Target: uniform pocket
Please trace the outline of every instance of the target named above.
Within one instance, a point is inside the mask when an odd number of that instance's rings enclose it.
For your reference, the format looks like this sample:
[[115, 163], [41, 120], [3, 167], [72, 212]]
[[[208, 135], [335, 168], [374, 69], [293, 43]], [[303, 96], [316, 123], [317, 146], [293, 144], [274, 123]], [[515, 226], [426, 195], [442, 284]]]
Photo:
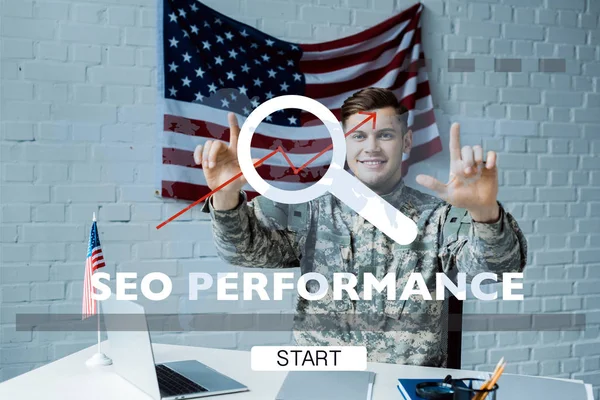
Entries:
[[322, 272], [318, 271], [327, 277], [333, 279], [333, 272], [348, 272], [350, 267], [352, 258], [351, 239], [349, 235], [338, 234], [327, 231], [317, 231], [316, 238], [316, 242], [315, 261], [320, 264], [319, 267], [323, 267]]

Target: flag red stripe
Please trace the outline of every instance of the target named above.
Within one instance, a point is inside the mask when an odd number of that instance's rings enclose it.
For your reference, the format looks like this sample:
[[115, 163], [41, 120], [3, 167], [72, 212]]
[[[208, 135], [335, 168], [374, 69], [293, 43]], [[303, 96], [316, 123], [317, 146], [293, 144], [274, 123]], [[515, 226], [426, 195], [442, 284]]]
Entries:
[[401, 99], [400, 103], [408, 109], [410, 110], [415, 109], [416, 105], [416, 101], [420, 99], [425, 98], [431, 94], [429, 83], [428, 80], [424, 82], [418, 83], [415, 92]]
[[[296, 175], [290, 167], [263, 165], [256, 168], [259, 175], [267, 180], [275, 180], [289, 182], [311, 183], [319, 179], [324, 175], [328, 168], [328, 165], [311, 167], [307, 167], [302, 170]], [[201, 169], [201, 166], [195, 165], [193, 158], [193, 152], [186, 150], [170, 148], [163, 148], [163, 164], [177, 165], [187, 167]]]
[[102, 255], [100, 255], [96, 257], [93, 257], [91, 261], [93, 266], [95, 263], [104, 259]]
[[435, 114], [433, 109], [431, 109], [419, 115], [419, 118], [415, 118], [413, 124], [410, 128], [414, 133], [420, 130], [428, 127], [435, 123]]
[[[353, 54], [348, 54], [341, 56], [318, 60], [304, 60], [300, 59], [299, 63], [299, 67], [302, 73], [306, 73], [315, 74], [335, 71], [376, 60], [386, 51], [398, 47], [406, 33], [401, 33], [394, 39], [383, 43], [371, 49], [366, 50]], [[406, 32], [410, 32], [411, 30], [415, 30], [411, 43], [421, 43], [420, 29], [417, 29], [418, 25], [418, 19], [414, 19], [407, 25]], [[407, 49], [412, 49], [410, 45]]]
[[[201, 120], [191, 119], [179, 116], [166, 114], [164, 117], [164, 130], [191, 136], [202, 137], [229, 142], [230, 134], [229, 127]], [[298, 140], [291, 140], [283, 138], [275, 138], [257, 133], [252, 137], [252, 147], [271, 150], [275, 150], [280, 146], [286, 150], [289, 154], [307, 154], [316, 153], [330, 144], [330, 139]]]
[[103, 261], [102, 263], [98, 264], [91, 269], [95, 272], [96, 270], [105, 266], [105, 264]]
[[300, 44], [301, 49], [305, 52], [325, 51], [348, 46], [361, 42], [363, 42], [381, 34], [399, 24], [414, 17], [417, 12], [420, 4], [418, 3], [397, 15], [390, 18], [370, 28], [356, 34], [343, 38], [327, 42], [312, 44]]

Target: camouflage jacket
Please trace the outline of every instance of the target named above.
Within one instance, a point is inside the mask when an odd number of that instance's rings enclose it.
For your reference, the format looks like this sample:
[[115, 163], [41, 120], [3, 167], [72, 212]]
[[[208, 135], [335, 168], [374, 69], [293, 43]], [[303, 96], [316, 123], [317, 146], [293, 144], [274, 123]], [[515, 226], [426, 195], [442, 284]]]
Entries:
[[[308, 301], [299, 296], [294, 336], [298, 345], [351, 345], [367, 347], [369, 361], [441, 367], [445, 365], [446, 358], [442, 317], [444, 306], [443, 301], [425, 301], [418, 295], [403, 301], [398, 299], [411, 272], [420, 272], [435, 300], [436, 272], [443, 272], [452, 278], [459, 272], [467, 273], [467, 280], [480, 272], [504, 273], [524, 271], [527, 255], [526, 240], [513, 217], [500, 206], [502, 217], [495, 223], [472, 222], [466, 212], [455, 214], [449, 203], [406, 186], [402, 180], [397, 187], [383, 198], [417, 223], [419, 230], [416, 240], [409, 245], [399, 245], [332, 195], [326, 194], [307, 203], [296, 205], [280, 205], [260, 196], [248, 203], [242, 191], [239, 206], [232, 210], [216, 211], [208, 200], [203, 211], [210, 212], [216, 247], [220, 257], [231, 264], [247, 267], [276, 268], [299, 267], [302, 274], [313, 272], [323, 274], [332, 285], [334, 272], [349, 272], [357, 275], [359, 300], [351, 300], [346, 291], [342, 300], [334, 301], [331, 288], [323, 299]], [[396, 274], [396, 301], [388, 300], [385, 290], [381, 293], [374, 291], [372, 300], [363, 300], [362, 275], [369, 271], [380, 281], [389, 271]]]

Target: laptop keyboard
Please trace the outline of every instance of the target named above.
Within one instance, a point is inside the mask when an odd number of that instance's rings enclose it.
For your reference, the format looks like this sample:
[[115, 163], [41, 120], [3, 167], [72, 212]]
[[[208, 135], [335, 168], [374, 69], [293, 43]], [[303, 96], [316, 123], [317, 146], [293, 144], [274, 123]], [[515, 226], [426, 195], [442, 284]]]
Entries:
[[161, 393], [162, 396], [173, 396], [208, 391], [208, 390], [169, 368], [163, 365], [156, 365], [156, 372]]

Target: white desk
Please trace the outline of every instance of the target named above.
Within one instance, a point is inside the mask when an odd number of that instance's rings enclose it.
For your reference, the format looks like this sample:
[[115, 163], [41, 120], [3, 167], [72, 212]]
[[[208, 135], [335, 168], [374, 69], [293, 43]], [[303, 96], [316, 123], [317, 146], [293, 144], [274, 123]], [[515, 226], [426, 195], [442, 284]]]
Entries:
[[[85, 361], [96, 352], [97, 346], [95, 345], [0, 384], [0, 399], [72, 400], [107, 400], [111, 399], [148, 400], [148, 396], [114, 373], [113, 366], [89, 368], [85, 365]], [[248, 386], [248, 392], [212, 397], [216, 400], [273, 400], [288, 372], [255, 372], [250, 369], [250, 352], [246, 351], [227, 350], [160, 344], [153, 344], [156, 362], [163, 362], [190, 359], [196, 359]], [[456, 378], [480, 376], [481, 372], [407, 366], [391, 364], [369, 363], [367, 368], [376, 373], [373, 400], [401, 399], [396, 386], [398, 377], [411, 378], [442, 378], [449, 373]], [[103, 351], [110, 356], [110, 343], [106, 341], [102, 344]]]

